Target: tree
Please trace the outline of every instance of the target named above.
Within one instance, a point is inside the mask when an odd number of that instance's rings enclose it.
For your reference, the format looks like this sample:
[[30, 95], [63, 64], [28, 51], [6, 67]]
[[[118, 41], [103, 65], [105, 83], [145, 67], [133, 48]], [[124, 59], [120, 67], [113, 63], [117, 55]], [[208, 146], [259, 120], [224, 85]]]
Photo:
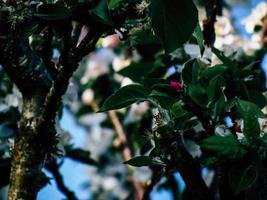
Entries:
[[[70, 79], [84, 57], [94, 51], [100, 38], [119, 32], [125, 42], [126, 49], [132, 47], [136, 48], [144, 58], [117, 72], [131, 79], [134, 83], [118, 89], [114, 92], [105, 85], [111, 82], [106, 76], [101, 83], [105, 88], [100, 88], [98, 104], [91, 106], [95, 111], [108, 112], [109, 118], [119, 138], [125, 164], [136, 166], [149, 166], [152, 172], [151, 184], [141, 188], [134, 180], [130, 181], [134, 189], [136, 199], [148, 199], [150, 192], [163, 176], [167, 177], [167, 185], [176, 193], [173, 172], [178, 170], [187, 186], [183, 199], [215, 199], [216, 193], [223, 199], [265, 199], [267, 195], [265, 191], [266, 173], [266, 138], [263, 126], [260, 122], [265, 121], [266, 116], [261, 110], [266, 104], [264, 77], [259, 68], [259, 63], [254, 61], [263, 57], [266, 44], [263, 39], [263, 48], [256, 52], [253, 57], [247, 57], [242, 62], [233, 55], [227, 56], [221, 51], [213, 46], [215, 35], [214, 25], [216, 21], [216, 16], [222, 14], [222, 1], [206, 1], [205, 5], [207, 17], [203, 24], [203, 32], [199, 24], [198, 11], [194, 2], [190, 0], [155, 0], [147, 1], [129, 0], [45, 1], [0, 1], [0, 63], [7, 75], [20, 91], [23, 101], [23, 107], [20, 113], [16, 110], [15, 121], [4, 126], [15, 131], [15, 142], [12, 154], [12, 162], [8, 200], [27, 199], [36, 199], [38, 192], [48, 181], [42, 171], [44, 167], [49, 170], [57, 181], [58, 187], [69, 199], [77, 199], [73, 193], [65, 186], [58, 171], [59, 165], [55, 159], [59, 155], [56, 119], [60, 114], [63, 96], [67, 89]], [[153, 112], [149, 117], [152, 122], [152, 127], [147, 128], [149, 141], [152, 141], [142, 155], [134, 157], [134, 144], [130, 142], [118, 115], [114, 110], [123, 108], [142, 101], [147, 101]], [[187, 41], [198, 44], [201, 54], [208, 47], [221, 63], [213, 65], [200, 59], [190, 59], [180, 47]], [[88, 164], [98, 165], [85, 150], [65, 146], [67, 156]], [[218, 180], [213, 183], [217, 185], [215, 192], [208, 187], [201, 176], [202, 166], [207, 166], [215, 171]], [[182, 72], [166, 79], [164, 75], [169, 66], [183, 63]], [[203, 152], [200, 158], [196, 159], [189, 153], [187, 141], [200, 146]], [[60, 49], [59, 61], [51, 61], [54, 48]], [[226, 126], [225, 119], [232, 121], [232, 125]], [[145, 146], [143, 141], [136, 141], [140, 147]], [[266, 30], [261, 28], [265, 39]], [[15, 126], [19, 119], [19, 127]]]

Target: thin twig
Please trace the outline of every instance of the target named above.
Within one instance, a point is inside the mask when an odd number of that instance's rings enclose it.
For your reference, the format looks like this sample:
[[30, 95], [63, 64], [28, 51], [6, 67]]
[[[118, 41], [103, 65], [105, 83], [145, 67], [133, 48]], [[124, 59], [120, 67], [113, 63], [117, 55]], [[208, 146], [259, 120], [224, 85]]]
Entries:
[[74, 192], [71, 191], [65, 186], [62, 175], [60, 174], [59, 169], [60, 166], [55, 162], [57, 161], [52, 161], [52, 162], [46, 165], [46, 169], [50, 172], [51, 172], [56, 182], [58, 189], [66, 196], [68, 200], [77, 200], [79, 199], [75, 196]]
[[[120, 121], [115, 111], [111, 110], [113, 111], [108, 111], [108, 115], [112, 123], [115, 130], [115, 132], [119, 141], [119, 144], [123, 147], [122, 152], [123, 156], [123, 160], [126, 161], [130, 160], [132, 157], [132, 155], [130, 147], [129, 147], [127, 139], [126, 134]], [[129, 179], [133, 186], [135, 190], [135, 200], [141, 200], [144, 194], [144, 189], [138, 182], [137, 183], [133, 177], [129, 177]], [[93, 101], [91, 105], [94, 111], [98, 111], [99, 109], [99, 107], [95, 101]]]
[[51, 74], [53, 78], [55, 78], [57, 74], [57, 70], [55, 65], [56, 64], [51, 61], [52, 46], [53, 34], [52, 28], [48, 27], [43, 31], [43, 41], [42, 46], [40, 50], [40, 55], [45, 66], [48, 70], [50, 74]]
[[130, 148], [129, 148], [125, 132], [124, 131], [122, 126], [116, 113], [112, 110], [113, 111], [108, 111], [108, 114], [111, 120], [113, 125], [118, 138], [120, 143], [123, 147], [123, 159], [126, 161], [131, 159], [132, 157]]
[[[118, 138], [119, 142], [123, 147], [122, 154], [123, 152], [123, 160], [126, 161], [130, 160], [132, 157], [132, 155], [130, 147], [129, 147], [125, 131], [124, 130], [115, 111], [111, 110], [113, 111], [108, 111], [108, 114], [113, 125]], [[144, 190], [141, 185], [132, 178], [133, 179], [130, 179], [135, 189], [136, 193], [135, 200], [141, 200], [144, 195]]]

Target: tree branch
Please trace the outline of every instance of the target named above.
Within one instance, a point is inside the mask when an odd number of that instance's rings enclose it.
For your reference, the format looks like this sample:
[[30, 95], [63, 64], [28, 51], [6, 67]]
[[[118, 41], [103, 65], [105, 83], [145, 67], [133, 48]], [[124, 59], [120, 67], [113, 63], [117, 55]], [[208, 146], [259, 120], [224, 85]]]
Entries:
[[213, 198], [209, 190], [201, 176], [200, 170], [200, 166], [187, 151], [183, 146], [177, 143], [171, 147], [170, 150], [172, 165], [178, 170], [182, 177], [186, 185], [187, 190], [190, 195], [190, 200], [212, 200]]
[[32, 51], [30, 47], [27, 39], [19, 39], [12, 35], [4, 39], [2, 37], [0, 40], [0, 62], [8, 75], [16, 85], [22, 93], [26, 95], [36, 93], [42, 94], [46, 94], [46, 93], [51, 85], [51, 78], [49, 74], [40, 59], [35, 52]]
[[[129, 147], [127, 139], [126, 134], [123, 128], [115, 111], [108, 111], [108, 114], [113, 125], [118, 139], [121, 146], [123, 147], [122, 152], [123, 156], [123, 160], [126, 161], [130, 160], [132, 157], [132, 155], [130, 147]], [[133, 184], [136, 193], [135, 194], [135, 199], [137, 200], [141, 200], [144, 195], [144, 190], [138, 182], [137, 182], [132, 178], [131, 177], [132, 186]]]
[[51, 172], [56, 182], [58, 189], [66, 196], [68, 200], [78, 200], [74, 193], [67, 188], [64, 183], [63, 178], [60, 173], [59, 170], [60, 166], [55, 162], [57, 161], [52, 161], [46, 165], [46, 169], [50, 172]]
[[216, 21], [216, 16], [218, 15], [222, 15], [222, 4], [223, 4], [222, 0], [211, 0], [206, 2], [206, 18], [203, 22], [203, 30], [204, 42], [208, 47], [212, 46], [215, 41], [216, 38], [214, 26]]
[[56, 64], [51, 61], [52, 48], [53, 32], [51, 28], [50, 27], [46, 27], [48, 28], [43, 31], [43, 42], [42, 46], [40, 50], [40, 54], [43, 62], [45, 66], [46, 67], [53, 78], [53, 79], [55, 78], [57, 74], [57, 70], [55, 65]]

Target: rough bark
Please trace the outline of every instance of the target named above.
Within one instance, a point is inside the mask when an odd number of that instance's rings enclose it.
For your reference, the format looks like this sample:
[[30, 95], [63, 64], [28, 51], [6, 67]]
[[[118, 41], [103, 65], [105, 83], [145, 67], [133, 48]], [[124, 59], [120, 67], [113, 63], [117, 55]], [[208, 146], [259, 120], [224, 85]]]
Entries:
[[[38, 178], [42, 177], [41, 170], [45, 161], [46, 151], [45, 147], [41, 138], [37, 133], [35, 128], [37, 123], [38, 118], [41, 113], [41, 108], [44, 101], [44, 96], [40, 95], [38, 95], [31, 97], [25, 97], [24, 100], [23, 113], [21, 117], [20, 123], [19, 132], [15, 139], [15, 147], [13, 151], [12, 168], [10, 180], [10, 184], [9, 195], [8, 200], [27, 200], [36, 199], [37, 193], [41, 186], [41, 180]], [[29, 187], [31, 189], [29, 192]]]
[[[16, 137], [12, 161], [12, 169], [11, 173], [9, 195], [8, 200], [27, 200], [36, 199], [38, 191], [43, 185], [43, 181], [38, 177], [42, 177], [42, 173], [41, 171], [45, 163], [47, 154], [51, 153], [51, 147], [48, 145], [53, 145], [55, 137], [55, 133], [50, 131], [54, 126], [54, 120], [61, 103], [61, 99], [67, 88], [70, 79], [73, 73], [77, 68], [79, 62], [84, 55], [94, 50], [95, 44], [101, 35], [103, 30], [101, 28], [99, 32], [90, 32], [76, 49], [76, 42], [71, 47], [67, 45], [71, 42], [71, 35], [69, 34], [65, 42], [65, 57], [61, 61], [61, 66], [55, 79], [50, 88], [42, 87], [31, 91], [28, 86], [24, 90], [23, 84], [19, 87], [23, 95], [23, 110], [20, 122], [19, 133]], [[6, 66], [6, 70], [11, 78], [12, 74], [9, 70]], [[33, 79], [37, 81], [39, 79]]]

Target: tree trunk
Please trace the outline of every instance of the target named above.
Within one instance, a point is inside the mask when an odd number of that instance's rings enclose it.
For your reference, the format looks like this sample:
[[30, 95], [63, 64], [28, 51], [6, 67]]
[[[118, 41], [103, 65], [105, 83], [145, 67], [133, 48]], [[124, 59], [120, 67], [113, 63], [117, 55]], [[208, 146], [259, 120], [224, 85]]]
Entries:
[[8, 200], [32, 200], [36, 199], [38, 192], [42, 185], [42, 172], [41, 172], [45, 159], [46, 154], [44, 142], [40, 136], [40, 133], [36, 129], [38, 118], [41, 113], [45, 97], [41, 95], [36, 95], [29, 97], [24, 97], [23, 104], [23, 110], [21, 118], [20, 123], [18, 134], [15, 139], [15, 143], [13, 153], [12, 164], [12, 168], [10, 180], [10, 184], [9, 195]]

